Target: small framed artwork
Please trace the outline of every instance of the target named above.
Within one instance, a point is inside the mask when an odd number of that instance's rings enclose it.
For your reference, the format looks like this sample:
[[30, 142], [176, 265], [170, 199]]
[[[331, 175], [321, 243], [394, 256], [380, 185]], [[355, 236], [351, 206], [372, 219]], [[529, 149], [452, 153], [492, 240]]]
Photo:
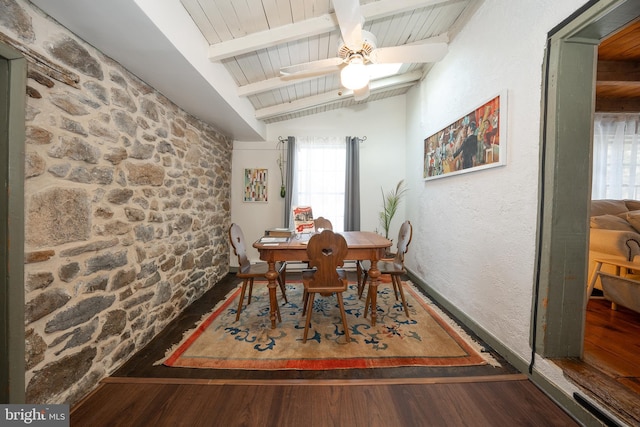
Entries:
[[243, 202], [268, 202], [268, 170], [260, 168], [244, 168], [244, 191]]
[[506, 107], [507, 99], [505, 91], [472, 110], [441, 130], [424, 139], [424, 160], [423, 179], [428, 180], [505, 165], [506, 161]]

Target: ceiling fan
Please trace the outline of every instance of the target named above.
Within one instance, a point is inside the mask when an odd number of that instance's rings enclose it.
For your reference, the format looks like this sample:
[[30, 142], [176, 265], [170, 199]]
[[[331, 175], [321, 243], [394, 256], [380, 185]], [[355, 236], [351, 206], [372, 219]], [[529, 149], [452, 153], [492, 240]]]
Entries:
[[324, 59], [286, 67], [280, 70], [281, 75], [288, 78], [299, 78], [324, 75], [340, 71], [342, 84], [345, 88], [353, 90], [355, 99], [360, 100], [367, 98], [369, 94], [370, 67], [374, 67], [378, 64], [415, 63], [438, 62], [447, 52], [447, 43], [439, 42], [406, 45], [393, 47], [380, 48], [376, 47], [376, 39], [373, 34], [362, 29], [364, 18], [360, 10], [359, 0], [332, 0], [342, 38], [342, 43], [338, 50], [338, 57]]

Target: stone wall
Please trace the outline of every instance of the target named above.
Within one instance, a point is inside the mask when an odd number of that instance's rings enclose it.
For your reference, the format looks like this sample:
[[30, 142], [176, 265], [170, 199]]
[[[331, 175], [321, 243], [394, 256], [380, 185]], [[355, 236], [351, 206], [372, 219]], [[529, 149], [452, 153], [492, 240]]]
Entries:
[[0, 43], [10, 44], [24, 53], [28, 60], [25, 160], [25, 262], [26, 388], [27, 403], [75, 403], [155, 336], [173, 318], [222, 278], [229, 270], [227, 230], [230, 223], [231, 141], [208, 125], [185, 113], [164, 96], [23, 0], [0, 0]]

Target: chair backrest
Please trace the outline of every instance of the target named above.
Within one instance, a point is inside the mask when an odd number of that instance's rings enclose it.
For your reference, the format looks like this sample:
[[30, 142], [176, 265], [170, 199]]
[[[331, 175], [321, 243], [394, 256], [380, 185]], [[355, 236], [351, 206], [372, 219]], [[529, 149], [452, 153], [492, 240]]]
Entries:
[[399, 231], [397, 245], [397, 249], [396, 254], [394, 258], [394, 264], [403, 265], [404, 261], [404, 255], [407, 251], [412, 238], [412, 227], [411, 223], [407, 219], [401, 226]]
[[307, 255], [309, 259], [309, 266], [316, 269], [313, 279], [310, 284], [311, 288], [315, 283], [319, 287], [335, 286], [339, 288], [342, 284], [336, 268], [344, 266], [344, 259], [348, 251], [346, 240], [342, 235], [326, 229], [320, 233], [313, 235], [310, 239], [307, 245]]
[[327, 230], [333, 230], [332, 224], [331, 221], [321, 216], [321, 217], [316, 218], [314, 221], [314, 226], [316, 231], [320, 229]]
[[250, 262], [247, 256], [245, 239], [241, 228], [236, 223], [232, 223], [229, 229], [229, 235], [230, 241], [235, 253], [238, 257], [239, 269], [241, 272], [249, 268], [250, 268]]

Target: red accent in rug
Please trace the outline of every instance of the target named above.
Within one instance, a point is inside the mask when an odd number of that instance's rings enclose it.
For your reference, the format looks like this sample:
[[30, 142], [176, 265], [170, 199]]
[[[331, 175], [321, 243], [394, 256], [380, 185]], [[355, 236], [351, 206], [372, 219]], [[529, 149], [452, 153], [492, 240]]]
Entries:
[[268, 312], [268, 296], [265, 284], [256, 282], [251, 304], [243, 308], [239, 322], [234, 322], [240, 288], [233, 290], [194, 330], [189, 332], [178, 346], [163, 363], [173, 367], [260, 370], [318, 370], [415, 366], [465, 366], [486, 364], [487, 360], [479, 351], [479, 345], [472, 340], [450, 319], [410, 284], [403, 283], [412, 318], [407, 318], [400, 303], [396, 301], [391, 287], [380, 285], [378, 292], [378, 325], [371, 327], [369, 318], [362, 318], [365, 297], [358, 299], [353, 284], [345, 294], [345, 302], [352, 341], [346, 344], [335, 297], [316, 299], [312, 320], [315, 331], [310, 331], [308, 343], [301, 343], [305, 318], [301, 314], [301, 283], [296, 286], [288, 284], [288, 304], [283, 304], [278, 291], [283, 321], [271, 330]]

